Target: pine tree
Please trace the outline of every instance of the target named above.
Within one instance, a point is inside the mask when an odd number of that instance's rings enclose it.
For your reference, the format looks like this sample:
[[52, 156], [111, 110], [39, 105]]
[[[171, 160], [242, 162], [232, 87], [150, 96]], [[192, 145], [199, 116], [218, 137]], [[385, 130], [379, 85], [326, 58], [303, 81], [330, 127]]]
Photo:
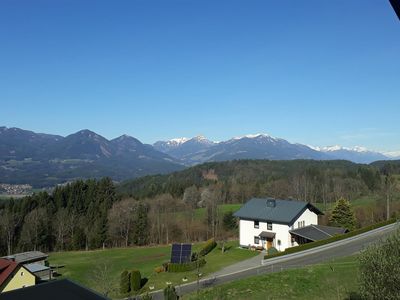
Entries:
[[343, 227], [349, 230], [353, 230], [355, 228], [356, 220], [354, 214], [354, 213], [351, 208], [350, 205], [349, 201], [343, 198], [340, 198], [336, 203], [331, 215], [330, 222], [333, 226], [336, 226]]
[[176, 290], [174, 286], [168, 285], [164, 290], [164, 299], [169, 300], [176, 300], [180, 298], [177, 295]]
[[131, 290], [136, 291], [140, 290], [141, 286], [141, 274], [139, 270], [132, 270], [130, 274], [130, 284]]
[[121, 273], [120, 282], [120, 291], [121, 295], [124, 295], [130, 292], [130, 275], [128, 271], [126, 270], [125, 270]]

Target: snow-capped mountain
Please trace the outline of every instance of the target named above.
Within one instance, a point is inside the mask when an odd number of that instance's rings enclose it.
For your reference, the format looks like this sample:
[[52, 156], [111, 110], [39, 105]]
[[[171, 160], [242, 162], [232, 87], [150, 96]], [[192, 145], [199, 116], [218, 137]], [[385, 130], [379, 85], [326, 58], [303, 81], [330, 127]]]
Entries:
[[336, 159], [352, 161], [358, 163], [370, 163], [374, 161], [381, 160], [394, 159], [400, 156], [400, 152], [383, 153], [369, 150], [367, 148], [359, 146], [351, 147], [345, 147], [337, 145], [321, 147], [309, 146], [297, 143], [293, 144], [281, 138], [274, 137], [265, 133], [257, 133], [234, 137], [226, 141], [218, 142], [213, 142], [202, 136], [198, 136], [191, 139], [183, 138], [157, 142], [153, 146], [160, 151], [166, 153], [188, 165], [211, 161], [221, 161], [237, 159], [263, 159], [280, 160], [303, 159], [332, 160]]
[[334, 159], [340, 159], [352, 161], [358, 163], [370, 163], [374, 161], [381, 160], [385, 160], [389, 158], [381, 152], [371, 151], [364, 147], [359, 146], [351, 147], [344, 147], [337, 145], [333, 146], [319, 147], [310, 147], [315, 150], [330, 155]]
[[[174, 148], [170, 148], [164, 152], [178, 159], [189, 165], [210, 161], [223, 161], [237, 159], [270, 159], [274, 160], [287, 159], [330, 159], [327, 155], [303, 145], [297, 144], [292, 144], [283, 139], [274, 137], [264, 133], [259, 133], [236, 137], [229, 140], [220, 142], [213, 142], [202, 136], [195, 137]], [[157, 150], [162, 151], [168, 141], [155, 143], [154, 146]]]
[[400, 159], [400, 151], [387, 151], [389, 152], [385, 152], [381, 153], [383, 154], [387, 157], [391, 158], [392, 159], [396, 159], [396, 160]]
[[190, 165], [202, 162], [202, 161], [197, 159], [197, 155], [202, 152], [213, 146], [218, 143], [209, 140], [203, 136], [199, 135], [190, 139], [184, 138], [177, 138], [166, 141], [159, 141], [153, 144], [153, 147], [157, 150], [165, 153]]

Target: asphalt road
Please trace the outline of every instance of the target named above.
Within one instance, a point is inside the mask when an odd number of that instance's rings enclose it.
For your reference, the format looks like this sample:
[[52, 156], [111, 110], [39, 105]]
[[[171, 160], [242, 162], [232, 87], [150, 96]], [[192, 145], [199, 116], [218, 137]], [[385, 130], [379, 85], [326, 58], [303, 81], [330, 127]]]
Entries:
[[[263, 261], [263, 264], [261, 259], [259, 265], [254, 266], [254, 261], [250, 264], [251, 260], [249, 260], [249, 267], [245, 269], [242, 262], [239, 270], [232, 272], [232, 266], [227, 273], [219, 271], [218, 274], [211, 275], [199, 281], [199, 283], [195, 282], [184, 284], [176, 287], [179, 296], [196, 291], [199, 288], [205, 288], [244, 278], [251, 276], [269, 273], [278, 272], [287, 269], [299, 268], [328, 261], [337, 258], [349, 256], [357, 253], [363, 250], [368, 245], [386, 237], [396, 229], [400, 227], [398, 224], [391, 224], [362, 234], [354, 237], [349, 238], [326, 245], [307, 250], [293, 254], [283, 256]], [[157, 291], [152, 293], [153, 299], [158, 300], [164, 299], [162, 291]]]

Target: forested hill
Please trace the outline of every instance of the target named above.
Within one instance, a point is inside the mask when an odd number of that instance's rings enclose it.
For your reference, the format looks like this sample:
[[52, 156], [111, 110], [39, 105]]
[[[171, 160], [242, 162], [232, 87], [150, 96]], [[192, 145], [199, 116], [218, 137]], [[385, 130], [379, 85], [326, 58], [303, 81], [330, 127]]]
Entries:
[[[37, 250], [45, 251], [91, 249], [103, 247], [156, 244], [168, 243], [172, 241], [187, 242], [204, 240], [217, 235], [228, 237], [235, 234], [234, 227], [220, 228], [225, 216], [216, 208], [224, 204], [242, 203], [252, 197], [294, 198], [314, 202], [332, 203], [342, 196], [351, 201], [365, 196], [383, 198], [398, 184], [398, 176], [391, 176], [390, 170], [399, 171], [383, 163], [378, 167], [353, 163], [346, 161], [323, 161], [301, 160], [289, 161], [241, 160], [235, 161], [203, 164], [168, 175], [149, 176], [127, 182], [116, 187], [111, 179], [78, 181], [62, 186], [57, 186], [50, 194], [43, 192], [19, 199], [0, 201], [0, 256], [18, 251]], [[371, 215], [371, 211], [359, 210], [358, 227], [382, 219], [386, 216], [379, 211]], [[194, 218], [197, 208], [205, 208], [201, 218]]]
[[257, 196], [290, 197], [311, 201], [318, 201], [335, 199], [339, 196], [346, 196], [350, 198], [379, 189], [382, 183], [380, 169], [374, 166], [353, 163], [348, 161], [325, 161], [303, 160], [277, 161], [263, 160], [239, 160], [235, 161], [206, 163], [166, 175], [148, 176], [124, 182], [117, 188], [120, 194], [137, 198], [151, 198], [157, 195], [167, 193], [180, 198], [188, 188], [194, 186], [198, 188], [209, 186], [215, 186], [221, 190], [227, 202], [241, 202], [250, 197]]

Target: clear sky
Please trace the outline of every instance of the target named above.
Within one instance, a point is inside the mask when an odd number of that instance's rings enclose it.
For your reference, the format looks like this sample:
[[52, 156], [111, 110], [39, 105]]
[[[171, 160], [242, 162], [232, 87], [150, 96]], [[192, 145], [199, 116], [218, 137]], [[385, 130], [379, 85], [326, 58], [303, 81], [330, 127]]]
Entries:
[[89, 1], [55, 0], [1, 0], [0, 5], [0, 126], [18, 127], [35, 131], [65, 135], [87, 128], [111, 139], [125, 133], [134, 136], [147, 143], [182, 136], [204, 135], [212, 140], [224, 140], [234, 136], [263, 132], [295, 142], [320, 146], [338, 144], [345, 146], [361, 145], [377, 150], [400, 150], [400, 23], [388, 1], [366, 0], [243, 1], [169, 0]]

